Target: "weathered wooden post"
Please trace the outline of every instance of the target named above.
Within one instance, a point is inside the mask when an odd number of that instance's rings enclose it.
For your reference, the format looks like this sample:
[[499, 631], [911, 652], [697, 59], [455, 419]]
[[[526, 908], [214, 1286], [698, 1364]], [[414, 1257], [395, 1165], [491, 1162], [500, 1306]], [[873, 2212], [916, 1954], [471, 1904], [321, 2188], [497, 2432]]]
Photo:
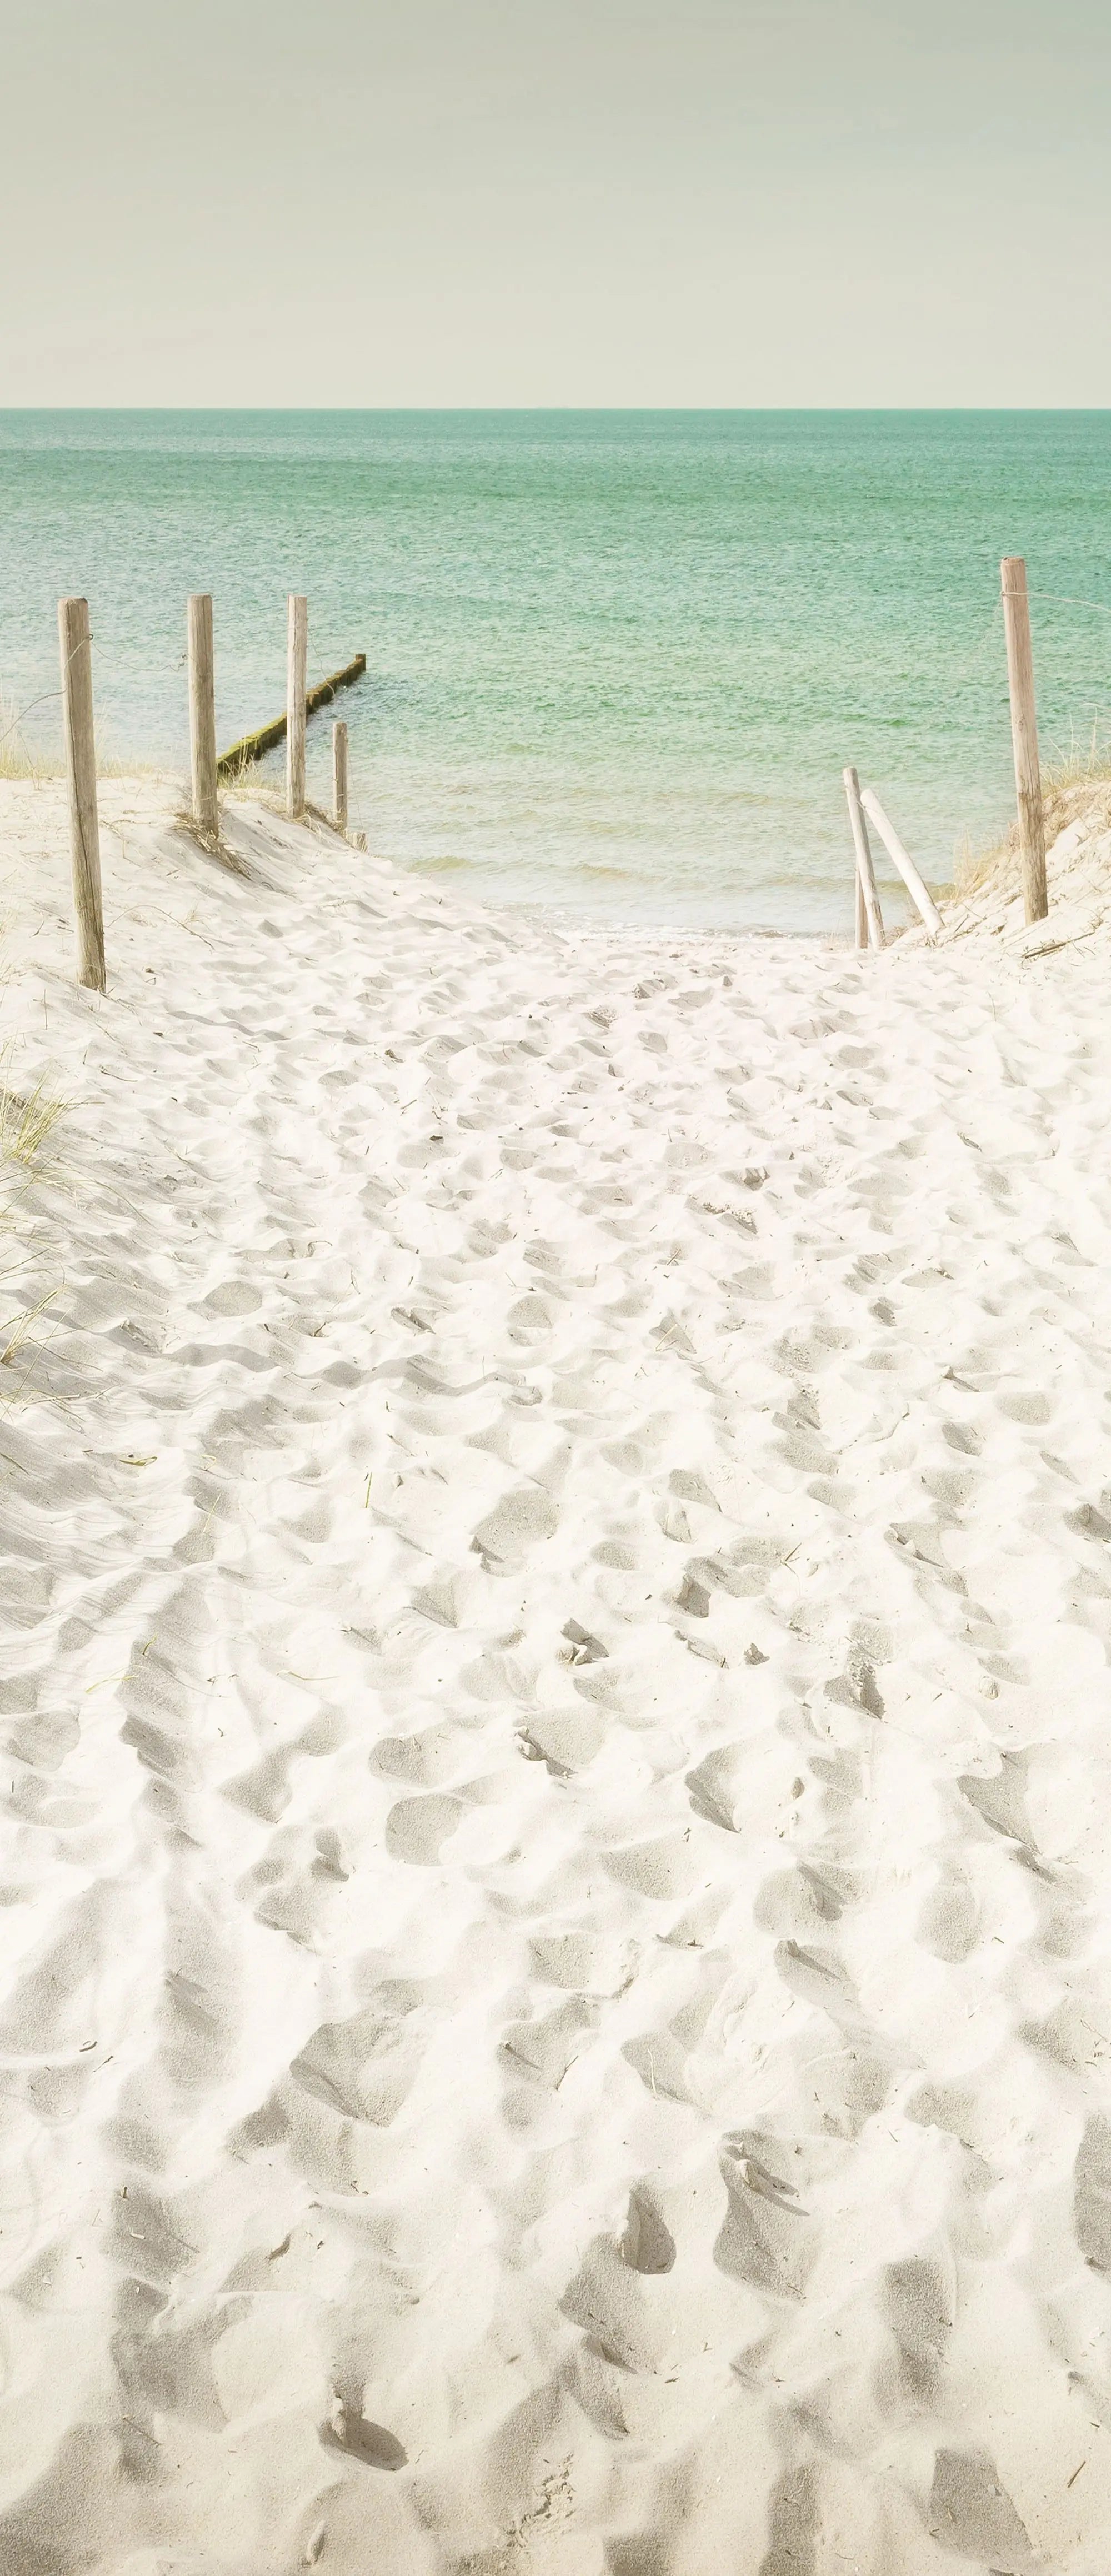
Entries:
[[188, 602], [188, 637], [189, 693], [193, 820], [199, 829], [216, 838], [219, 830], [214, 684], [213, 616], [211, 595], [190, 595]]
[[1017, 796], [1022, 887], [1027, 925], [1046, 917], [1048, 910], [1045, 862], [1045, 840], [1025, 559], [1005, 557], [1000, 564], [1007, 652], [1014, 764]]
[[69, 795], [73, 889], [78, 932], [78, 981], [85, 987], [103, 994], [106, 989], [91, 661], [91, 639], [88, 604], [84, 598], [66, 598], [59, 601], [58, 614], [66, 758]]
[[856, 904], [856, 936], [858, 948], [863, 948], [867, 942], [876, 950], [884, 947], [884, 933], [867, 829], [862, 809], [858, 775], [854, 765], [844, 768], [843, 777], [856, 856], [857, 899]]
[[348, 728], [345, 721], [339, 720], [333, 724], [333, 818], [337, 832], [346, 834], [348, 823]]
[[863, 811], [878, 831], [921, 917], [931, 942], [936, 939], [942, 928], [941, 917], [927, 887], [875, 793], [872, 789], [866, 788], [860, 793]]
[[290, 594], [288, 601], [287, 683], [287, 814], [292, 819], [301, 819], [305, 808], [305, 760], [307, 672], [307, 599], [304, 595]]

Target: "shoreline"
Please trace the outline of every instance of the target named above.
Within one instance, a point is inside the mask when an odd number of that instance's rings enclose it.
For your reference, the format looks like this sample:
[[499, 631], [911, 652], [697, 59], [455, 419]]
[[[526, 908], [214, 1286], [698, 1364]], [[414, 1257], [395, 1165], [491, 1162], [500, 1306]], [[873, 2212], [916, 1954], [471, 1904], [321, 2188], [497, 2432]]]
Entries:
[[319, 2564], [347, 2576], [704, 2576], [1012, 2570], [1082, 2576], [1111, 2561], [1111, 2186], [1107, 1483], [1111, 838], [1101, 804], [1050, 857], [1050, 918], [1025, 932], [1003, 860], [930, 948], [913, 929], [871, 958], [813, 936], [559, 928], [464, 902], [244, 795], [224, 808], [234, 872], [182, 830], [177, 784], [147, 778], [102, 786], [106, 998], [74, 985], [63, 788], [0, 784], [1, 1041], [9, 1096], [60, 1104], [40, 1148], [1, 1164], [10, 1297], [25, 1324], [2, 1375], [4, 1889], [0, 2290], [11, 2368], [0, 2457], [0, 2560], [59, 2576], [246, 2576]]

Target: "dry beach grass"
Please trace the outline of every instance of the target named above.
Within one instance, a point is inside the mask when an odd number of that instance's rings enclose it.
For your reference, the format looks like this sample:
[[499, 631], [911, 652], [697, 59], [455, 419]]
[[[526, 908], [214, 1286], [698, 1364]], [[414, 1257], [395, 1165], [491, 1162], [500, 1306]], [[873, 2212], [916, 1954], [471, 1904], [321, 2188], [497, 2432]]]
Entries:
[[[1090, 747], [1052, 764], [1042, 772], [1043, 806], [1047, 848], [1078, 818], [1111, 827], [1111, 760], [1094, 738]], [[954, 889], [959, 896], [970, 895], [992, 878], [1019, 886], [1019, 849], [1017, 821], [1012, 820], [1003, 834], [978, 847], [967, 841], [957, 852], [954, 869]]]
[[878, 959], [819, 943], [559, 929], [478, 912], [244, 796], [225, 808], [237, 874], [180, 828], [180, 788], [146, 778], [103, 787], [108, 997], [74, 986], [62, 788], [28, 779], [0, 789], [0, 868], [9, 1139], [66, 1102], [40, 1153], [19, 1152], [11, 1238], [54, 1301], [32, 1375], [2, 1423], [4, 1943], [0, 1958], [0, 2566], [13, 2576], [647, 2576], [1028, 2576], [1111, 2564], [1111, 1716], [1108, 837], [1090, 797], [1050, 870], [1051, 920], [1027, 934], [1004, 876], [952, 907], [937, 951], [911, 932]]

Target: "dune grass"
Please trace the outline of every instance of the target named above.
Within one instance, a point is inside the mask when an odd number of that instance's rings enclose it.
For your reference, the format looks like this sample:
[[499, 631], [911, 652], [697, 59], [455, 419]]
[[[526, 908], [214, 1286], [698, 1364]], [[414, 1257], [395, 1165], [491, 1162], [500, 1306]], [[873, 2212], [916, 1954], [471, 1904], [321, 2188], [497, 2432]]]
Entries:
[[[1042, 767], [1041, 775], [1046, 848], [1049, 852], [1058, 835], [1082, 813], [1111, 826], [1111, 741], [1096, 728], [1087, 747], [1073, 743], [1069, 751]], [[953, 888], [958, 895], [966, 898], [997, 876], [1003, 881], [1018, 880], [1019, 838], [1016, 816], [1003, 833], [981, 846], [966, 840], [955, 852]]]
[[28, 1096], [12, 1087], [5, 1073], [0, 1078], [0, 1159], [16, 1163], [33, 1172], [41, 1162], [45, 1146], [66, 1106], [63, 1101], [47, 1096], [41, 1081]]
[[0, 696], [0, 779], [20, 780], [56, 777], [62, 774], [61, 758], [32, 745], [26, 738], [20, 713]]
[[[11, 1367], [33, 1335], [36, 1326], [58, 1292], [51, 1289], [35, 1305], [19, 1307], [12, 1316], [0, 1321], [0, 1367]], [[30, 1371], [14, 1389], [0, 1385], [0, 1402], [10, 1406], [17, 1396], [24, 1392], [30, 1382]], [[32, 1346], [31, 1361], [38, 1345], [37, 1340]]]
[[20, 1204], [30, 1180], [48, 1177], [54, 1168], [48, 1146], [67, 1104], [47, 1093], [42, 1080], [28, 1092], [21, 1092], [12, 1081], [10, 1052], [0, 1071], [0, 1227], [12, 1228], [14, 1259], [0, 1268], [0, 1300], [10, 1278], [18, 1301], [9, 1313], [0, 1312], [0, 1370], [11, 1371], [22, 1353], [27, 1365], [13, 1380], [0, 1381], [0, 1404], [7, 1410], [34, 1385], [38, 1352], [42, 1344], [41, 1319], [59, 1291], [52, 1287], [36, 1298], [26, 1229], [19, 1221]]
[[[27, 733], [25, 719], [30, 709], [19, 710], [0, 694], [0, 781], [49, 781], [65, 777], [65, 765], [61, 748], [35, 741]], [[173, 761], [154, 762], [134, 755], [121, 755], [104, 749], [98, 742], [97, 772], [99, 777], [113, 779], [162, 775], [173, 769]]]

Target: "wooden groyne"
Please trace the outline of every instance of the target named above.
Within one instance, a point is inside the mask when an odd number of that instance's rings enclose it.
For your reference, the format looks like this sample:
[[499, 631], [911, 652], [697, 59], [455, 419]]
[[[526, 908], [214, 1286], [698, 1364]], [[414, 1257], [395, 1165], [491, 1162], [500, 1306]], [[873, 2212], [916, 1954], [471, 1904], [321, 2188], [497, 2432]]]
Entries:
[[[287, 738], [288, 713], [284, 712], [271, 722], [242, 738], [218, 758], [216, 775], [224, 780], [234, 778]], [[366, 655], [360, 653], [347, 665], [327, 677], [306, 693], [305, 702], [306, 718], [310, 717], [331, 701], [340, 689], [351, 685], [366, 674]]]

